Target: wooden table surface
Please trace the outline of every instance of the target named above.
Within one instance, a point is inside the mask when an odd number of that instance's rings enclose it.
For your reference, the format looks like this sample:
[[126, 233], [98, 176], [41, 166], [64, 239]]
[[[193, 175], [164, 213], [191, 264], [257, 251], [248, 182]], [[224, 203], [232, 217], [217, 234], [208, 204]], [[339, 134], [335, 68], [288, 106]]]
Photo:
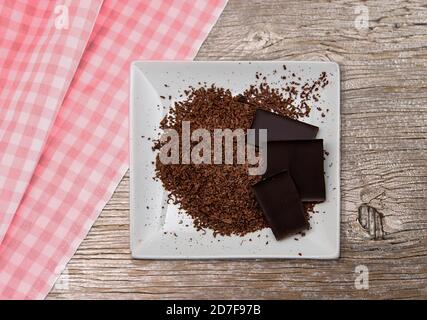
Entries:
[[[341, 186], [342, 190], [341, 233], [341, 258], [335, 261], [293, 260], [185, 261], [139, 261], [131, 259], [129, 247], [129, 176], [125, 176], [111, 199], [50, 293], [48, 298], [131, 298], [146, 299], [169, 298], [271, 298], [275, 299], [294, 298], [427, 298], [427, 4], [425, 0], [362, 1], [264, 1], [230, 0], [220, 18], [197, 55], [197, 60], [330, 60], [340, 63], [342, 80], [342, 101]], [[355, 285], [356, 269], [360, 265], [367, 266], [369, 273], [369, 289], [357, 289]], [[369, 27], [362, 23], [366, 8], [369, 12]], [[370, 212], [361, 203], [370, 203]], [[358, 221], [359, 206], [362, 216]], [[381, 223], [385, 231], [381, 235]]]

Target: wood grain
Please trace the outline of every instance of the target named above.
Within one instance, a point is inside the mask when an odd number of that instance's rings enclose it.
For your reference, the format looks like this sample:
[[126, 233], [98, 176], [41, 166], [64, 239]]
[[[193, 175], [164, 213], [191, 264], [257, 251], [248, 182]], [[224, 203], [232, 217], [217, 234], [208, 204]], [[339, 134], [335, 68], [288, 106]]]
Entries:
[[[387, 298], [427, 298], [427, 10], [425, 0], [361, 1], [258, 1], [230, 0], [222, 15], [198, 54], [197, 60], [332, 60], [340, 63], [342, 80], [342, 186], [341, 258], [336, 261], [282, 260], [232, 261], [135, 261], [130, 258], [129, 245], [129, 205], [128, 200], [129, 180], [127, 174], [106, 207], [51, 292], [48, 298], [139, 298], [143, 299], [170, 298], [364, 298], [382, 299]], [[383, 215], [384, 238], [374, 238], [358, 221], [358, 208], [363, 203], [367, 203]], [[359, 265], [366, 265], [369, 270], [369, 290], [357, 290], [354, 285], [355, 269]], [[355, 29], [355, 7], [361, 4], [368, 6], [370, 22], [367, 30]]]

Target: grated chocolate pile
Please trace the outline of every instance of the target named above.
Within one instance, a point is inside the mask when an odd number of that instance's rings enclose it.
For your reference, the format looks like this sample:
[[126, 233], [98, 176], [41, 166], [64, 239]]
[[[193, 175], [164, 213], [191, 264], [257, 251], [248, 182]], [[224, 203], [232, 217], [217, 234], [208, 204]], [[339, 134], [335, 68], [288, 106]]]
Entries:
[[[251, 186], [260, 180], [261, 176], [252, 176], [248, 174], [248, 164], [221, 165], [209, 164], [163, 164], [157, 155], [156, 164], [156, 178], [161, 180], [165, 189], [169, 192], [169, 199], [194, 219], [194, 225], [198, 230], [207, 228], [212, 229], [215, 235], [242, 235], [265, 228], [267, 224], [251, 190]], [[270, 87], [266, 82], [266, 77], [261, 84], [251, 86], [241, 94], [233, 96], [230, 90], [213, 86], [191, 87], [184, 92], [186, 98], [182, 101], [176, 102], [160, 124], [161, 129], [175, 129], [180, 135], [182, 121], [191, 121], [191, 131], [201, 128], [209, 130], [229, 128], [233, 130], [240, 128], [246, 131], [250, 127], [257, 108], [266, 110], [295, 119], [308, 116], [312, 108], [308, 105], [311, 100], [318, 101], [319, 96], [318, 90], [328, 84], [326, 74], [322, 73], [317, 80], [310, 83], [300, 84], [295, 81], [280, 89]], [[313, 209], [313, 204], [305, 204], [307, 216]], [[159, 150], [162, 145], [158, 139], [154, 144], [153, 150]], [[297, 105], [296, 97], [300, 98]]]

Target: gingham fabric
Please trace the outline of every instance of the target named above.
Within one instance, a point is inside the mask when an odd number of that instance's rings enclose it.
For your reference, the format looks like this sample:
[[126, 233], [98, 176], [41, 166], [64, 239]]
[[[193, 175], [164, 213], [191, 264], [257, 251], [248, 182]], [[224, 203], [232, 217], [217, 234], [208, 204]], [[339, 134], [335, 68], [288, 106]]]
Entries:
[[[128, 168], [128, 82], [130, 61], [137, 59], [188, 59], [194, 56], [224, 7], [227, 0], [215, 0], [109, 1], [105, 0], [102, 5], [94, 27], [70, 86], [60, 107], [39, 160], [0, 247], [0, 299], [39, 299], [44, 298], [85, 236]], [[27, 5], [22, 4], [17, 13], [13, 13], [16, 7], [9, 7], [6, 21], [1, 22], [2, 28], [9, 33], [9, 25], [16, 22], [16, 15], [29, 11], [28, 6], [33, 7], [33, 2], [28, 1]], [[10, 72], [14, 60], [13, 56], [0, 72], [3, 82], [11, 80], [1, 73], [6, 70], [6, 74], [15, 72], [17, 77], [22, 77], [28, 72], [33, 74], [34, 70], [18, 69]], [[28, 24], [30, 20], [50, 16], [50, 12], [39, 12], [21, 23]], [[7, 97], [1, 103], [7, 105], [6, 115], [13, 100]], [[1, 56], [9, 56], [8, 50], [16, 50], [6, 46]], [[70, 20], [79, 18], [82, 24], [86, 18], [78, 16], [72, 17], [70, 9]], [[95, 12], [97, 3], [92, 3], [87, 10]], [[45, 98], [41, 98], [40, 108], [46, 108]], [[4, 180], [4, 172], [0, 173]]]
[[55, 16], [55, 8], [61, 10], [54, 1], [4, 1], [0, 2], [0, 244], [6, 232], [31, 178], [50, 129], [82, 55], [99, 10], [101, 1], [91, 3], [86, 0], [72, 1], [64, 1], [64, 6], [68, 11], [68, 15], [77, 17], [68, 22], [68, 28], [63, 28], [61, 24], [55, 24], [55, 17], [61, 17], [61, 12]]

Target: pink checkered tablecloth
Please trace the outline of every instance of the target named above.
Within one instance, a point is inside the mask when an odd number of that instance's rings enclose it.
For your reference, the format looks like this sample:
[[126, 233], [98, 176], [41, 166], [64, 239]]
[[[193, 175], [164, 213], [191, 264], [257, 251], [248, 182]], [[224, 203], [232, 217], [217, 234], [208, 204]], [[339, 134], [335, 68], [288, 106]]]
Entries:
[[61, 1], [62, 8], [68, 9], [69, 25], [66, 29], [57, 28], [56, 21], [62, 12], [54, 1], [4, 1], [0, 3], [0, 222], [0, 283], [0, 299], [39, 299], [44, 298], [82, 241], [128, 168], [128, 73], [130, 62], [136, 59], [192, 59], [226, 4], [226, 0], [100, 1]]
[[74, 20], [71, 28], [58, 30], [55, 26], [55, 3], [51, 1], [34, 2], [30, 4], [20, 1], [11, 1], [3, 2], [0, 7], [0, 127], [0, 243], [6, 233], [34, 171], [51, 127], [82, 55], [100, 8], [101, 2], [91, 4], [86, 0], [80, 0], [67, 3], [68, 15], [79, 17], [78, 21]]

